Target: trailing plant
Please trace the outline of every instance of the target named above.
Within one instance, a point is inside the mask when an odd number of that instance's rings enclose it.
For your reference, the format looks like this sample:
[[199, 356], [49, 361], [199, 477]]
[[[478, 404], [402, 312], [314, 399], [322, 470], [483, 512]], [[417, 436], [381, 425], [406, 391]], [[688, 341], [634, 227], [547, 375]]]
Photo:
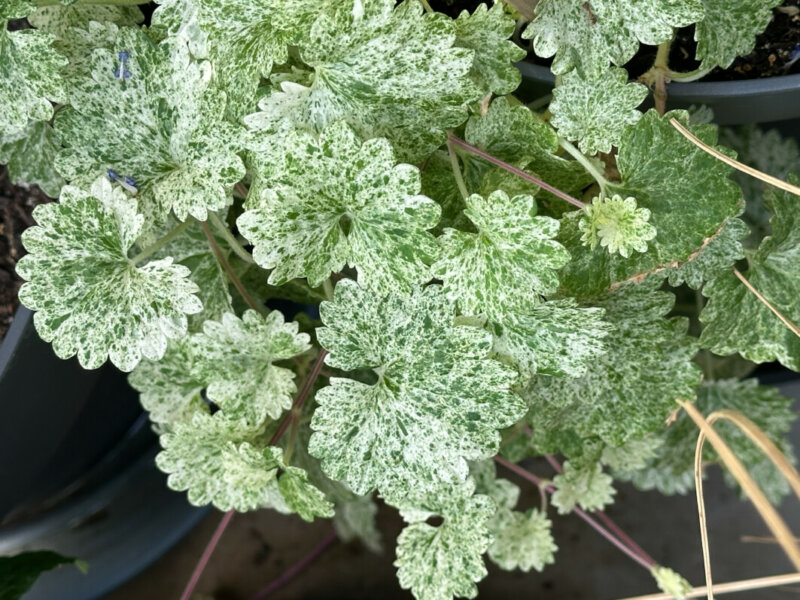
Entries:
[[[654, 575], [659, 587], [679, 598], [690, 588], [684, 579], [652, 558], [600, 512], [615, 498], [614, 480], [673, 494], [691, 488], [696, 429], [675, 401], [693, 401], [703, 413], [732, 407], [747, 415], [788, 453], [785, 437], [793, 417], [786, 397], [746, 376], [757, 363], [776, 361], [799, 370], [800, 227], [793, 195], [731, 178], [733, 168], [708, 153], [702, 143], [729, 157], [716, 127], [686, 112], [638, 111], [648, 90], [620, 69], [642, 43], [662, 45], [647, 83], [678, 77], [663, 60], [676, 28], [695, 23], [702, 70], [725, 65], [751, 47], [777, 1], [540, 0], [524, 34], [540, 57], [552, 57], [558, 83], [547, 111], [537, 113], [514, 97], [524, 50], [509, 40], [523, 16], [500, 2], [451, 19], [418, 0], [229, 0], [163, 0], [146, 27], [135, 0], [0, 2], [0, 153], [13, 180], [37, 184], [60, 200], [35, 209], [36, 226], [25, 232], [20, 300], [34, 311], [36, 329], [62, 359], [74, 356], [89, 370], [109, 361], [129, 374], [162, 442], [157, 464], [192, 503], [243, 512], [267, 507], [305, 519], [332, 518], [338, 535], [380, 549], [374, 496], [399, 510], [407, 525], [395, 543], [399, 583], [421, 600], [474, 597], [486, 570], [483, 554], [503, 569], [541, 570], [556, 559], [551, 520], [574, 512]], [[746, 436], [730, 430], [730, 442], [766, 493], [777, 501], [788, 489]], [[496, 476], [495, 461], [541, 487], [542, 506], [518, 506], [518, 485]], [[747, 158], [765, 159], [757, 144], [774, 145], [751, 132], [726, 132], [723, 137]], [[553, 465], [550, 481], [537, 477], [515, 463], [542, 455]], [[785, 176], [797, 163], [797, 151], [780, 165], [758, 165]]]

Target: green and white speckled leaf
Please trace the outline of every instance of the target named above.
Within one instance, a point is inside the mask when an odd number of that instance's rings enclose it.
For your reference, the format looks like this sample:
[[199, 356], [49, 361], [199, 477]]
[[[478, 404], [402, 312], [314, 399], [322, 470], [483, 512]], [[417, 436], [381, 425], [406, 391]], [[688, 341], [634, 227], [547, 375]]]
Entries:
[[315, 71], [310, 88], [288, 80], [258, 103], [261, 111], [245, 119], [252, 129], [273, 133], [290, 126], [320, 131], [335, 121], [345, 120], [364, 138], [387, 137], [402, 161], [418, 163], [445, 141], [445, 131], [463, 123], [467, 117], [467, 105], [480, 97], [480, 91], [470, 78], [474, 54], [472, 50], [455, 47], [456, 27], [452, 19], [440, 13], [425, 14], [421, 4], [415, 0], [407, 0], [395, 8], [395, 0], [353, 0], [320, 15], [312, 27], [309, 40], [300, 49], [301, 59]]
[[651, 434], [639, 439], [631, 438], [619, 447], [607, 447], [603, 449], [600, 461], [613, 472], [631, 472], [644, 468], [650, 460], [657, 456], [657, 451], [663, 443], [663, 436], [656, 434]]
[[268, 77], [274, 64], [285, 63], [289, 58], [288, 47], [297, 45], [308, 36], [308, 31], [317, 15], [336, 1], [284, 0], [164, 0], [153, 14], [154, 28], [186, 40], [195, 57], [209, 59], [214, 65], [218, 86], [228, 94], [228, 114], [236, 120], [255, 109], [258, 85], [262, 77]]
[[[703, 293], [709, 299], [699, 318], [705, 326], [701, 335], [701, 345], [720, 355], [729, 355], [737, 352], [746, 359], [759, 363], [777, 360], [794, 371], [800, 371], [800, 338], [787, 327], [775, 314], [741, 283], [732, 272], [727, 272], [703, 288]], [[749, 268], [742, 274], [772, 305], [794, 324], [800, 323], [800, 249], [800, 217], [797, 210], [798, 198], [790, 193], [773, 189], [769, 191], [765, 200], [767, 207], [774, 215], [771, 221], [772, 235], [764, 239], [758, 249], [749, 259]], [[789, 181], [799, 183], [800, 179], [791, 175]]]
[[546, 565], [554, 563], [554, 554], [558, 548], [552, 536], [552, 524], [546, 515], [533, 507], [525, 512], [500, 509], [490, 523], [490, 531], [494, 539], [488, 550], [488, 554], [492, 561], [504, 570], [519, 569], [525, 573], [531, 570], [542, 571]]
[[409, 524], [398, 537], [396, 565], [401, 588], [410, 589], [416, 600], [450, 600], [454, 597], [475, 598], [478, 592], [475, 584], [486, 576], [487, 572], [482, 555], [488, 549], [491, 539], [488, 529], [488, 523], [495, 511], [494, 502], [487, 496], [478, 495], [454, 501], [442, 511], [443, 523], [436, 528], [422, 521]]
[[63, 188], [60, 202], [38, 206], [33, 213], [38, 225], [23, 233], [23, 244], [29, 253], [17, 263], [17, 273], [27, 281], [20, 290], [19, 297], [24, 305], [37, 312], [34, 322], [41, 338], [52, 343], [55, 354], [64, 359], [77, 354], [82, 367], [92, 369], [101, 366], [108, 357], [122, 371], [131, 371], [143, 357], [156, 361], [164, 355], [168, 340], [183, 337], [187, 329], [187, 316], [203, 309], [196, 295], [197, 287], [187, 279], [190, 271], [184, 266], [173, 264], [171, 259], [155, 260], [137, 268], [126, 255], [143, 225], [143, 217], [137, 214], [137, 203], [120, 188], [113, 188], [105, 178], [99, 178], [88, 192], [69, 185]]
[[[224, 120], [225, 95], [210, 87], [211, 67], [208, 63], [191, 62], [186, 45], [178, 42], [154, 44], [143, 29], [108, 26], [115, 34], [111, 47], [100, 47], [93, 52], [90, 75], [75, 82], [70, 89], [71, 106], [59, 111], [55, 120], [56, 131], [67, 148], [60, 153], [57, 163], [58, 170], [69, 180], [93, 178], [111, 169], [120, 177], [131, 177], [138, 188], [143, 211], [150, 209], [149, 220], [161, 221], [172, 210], [181, 222], [190, 215], [202, 221], [206, 219], [208, 210], [222, 210], [230, 204], [232, 186], [244, 176], [244, 166], [237, 154], [243, 143], [243, 129]], [[124, 67], [131, 75], [125, 79], [114, 77], [120, 68], [119, 51], [129, 55]]]
[[684, 578], [680, 574], [669, 568], [659, 565], [651, 567], [651, 572], [659, 588], [663, 592], [670, 595], [676, 600], [683, 600], [693, 590], [693, 586]]
[[26, 0], [3, 0], [0, 4], [0, 21], [25, 18], [34, 8], [30, 1]]
[[281, 450], [277, 448], [260, 449], [251, 444], [253, 433], [244, 427], [242, 423], [229, 420], [220, 412], [214, 415], [196, 413], [189, 423], [177, 422], [172, 424], [172, 431], [161, 435], [160, 440], [163, 450], [155, 457], [158, 468], [169, 474], [167, 482], [170, 488], [179, 491], [188, 491], [188, 499], [191, 504], [201, 506], [211, 503], [220, 510], [227, 511], [232, 509], [243, 512], [257, 509], [269, 503], [271, 496], [270, 484], [277, 477]]
[[267, 417], [275, 420], [292, 404], [292, 395], [296, 390], [293, 372], [287, 368], [275, 366], [275, 362], [291, 358], [310, 349], [308, 334], [298, 333], [298, 323], [292, 322], [286, 323], [280, 311], [273, 311], [264, 317], [252, 310], [247, 310], [241, 319], [232, 313], [223, 314], [221, 321], [205, 321], [202, 333], [192, 336], [192, 345], [198, 359], [200, 376], [207, 385], [207, 397], [224, 411], [227, 418], [244, 420], [249, 427], [260, 427]]
[[723, 227], [695, 257], [676, 268], [671, 268], [666, 271], [668, 279], [670, 285], [676, 287], [684, 283], [696, 290], [701, 288], [703, 284], [730, 270], [737, 260], [744, 258], [744, 249], [741, 242], [751, 233], [748, 227], [740, 218], [732, 217], [726, 221]]
[[[472, 116], [468, 122], [465, 131], [465, 138], [469, 143], [479, 147], [492, 155], [527, 171], [559, 189], [568, 193], [576, 193], [594, 180], [577, 161], [565, 159], [555, 155], [559, 149], [558, 136], [552, 127], [542, 121], [524, 105], [512, 105], [507, 97], [495, 98], [485, 116]], [[472, 158], [469, 164], [480, 164], [484, 170], [488, 166], [483, 160]]]
[[578, 71], [573, 71], [563, 76], [562, 81], [553, 91], [553, 100], [548, 107], [552, 115], [551, 123], [558, 129], [561, 136], [571, 141], [578, 141], [580, 149], [589, 156], [600, 152], [609, 153], [613, 146], [619, 146], [625, 128], [639, 120], [643, 114], [636, 109], [648, 95], [647, 87], [638, 83], [628, 83], [628, 74], [624, 69], [612, 67], [606, 70], [598, 78], [588, 79]]
[[511, 198], [503, 191], [497, 190], [486, 198], [475, 194], [466, 199], [465, 214], [476, 227], [477, 234], [447, 228], [438, 240], [442, 249], [440, 259], [432, 267], [432, 275], [444, 282], [443, 290], [450, 301], [458, 304], [461, 313], [471, 315], [487, 314], [490, 319], [501, 320], [505, 313], [526, 311], [541, 301], [541, 296], [553, 294], [558, 288], [558, 272], [569, 260], [569, 254], [555, 239], [559, 226], [558, 220], [544, 216], [537, 216], [537, 206], [533, 197], [520, 195]]
[[150, 419], [155, 423], [167, 425], [177, 422], [191, 422], [194, 414], [199, 411], [208, 412], [207, 407], [200, 394], [206, 385], [198, 375], [195, 354], [188, 337], [175, 341], [171, 341], [163, 358], [156, 361], [146, 359], [141, 361], [128, 377], [128, 381], [132, 387], [140, 393], [140, 403], [149, 412]]
[[490, 457], [498, 450], [499, 430], [511, 425], [524, 414], [524, 403], [509, 391], [517, 375], [512, 369], [486, 357], [491, 348], [491, 334], [473, 327], [454, 325], [454, 308], [447, 300], [440, 286], [429, 286], [408, 297], [375, 294], [348, 280], [341, 280], [335, 288], [334, 302], [323, 302], [320, 309], [325, 326], [317, 331], [318, 341], [331, 353], [326, 360], [330, 366], [347, 370], [370, 367], [379, 377], [372, 386], [351, 379], [331, 378], [331, 385], [316, 393], [318, 405], [313, 417], [309, 452], [320, 459], [324, 470], [331, 478], [343, 480], [359, 495], [378, 488], [387, 499], [405, 498], [412, 490], [421, 495], [446, 483], [462, 482], [468, 474], [467, 461]]
[[[588, 297], [604, 293], [617, 283], [629, 280], [641, 280], [650, 273], [659, 272], [687, 260], [703, 246], [704, 242], [721, 228], [728, 218], [736, 216], [741, 212], [741, 192], [728, 175], [732, 169], [706, 153], [684, 138], [668, 121], [673, 117], [687, 125], [688, 113], [675, 111], [661, 117], [651, 109], [635, 125], [628, 127], [623, 135], [617, 160], [622, 183], [609, 186], [608, 194], [635, 198], [638, 206], [650, 210], [650, 223], [656, 228], [656, 237], [649, 241], [647, 253], [635, 253], [628, 258], [610, 254], [603, 248], [588, 249], [583, 246], [579, 226], [583, 211], [572, 212], [564, 216], [558, 240], [572, 253], [573, 260], [561, 272], [562, 289], [572, 297]], [[689, 125], [690, 129], [705, 142], [714, 145], [716, 141], [716, 128], [710, 125]]]
[[552, 503], [562, 515], [571, 512], [576, 505], [587, 511], [600, 510], [613, 502], [613, 497], [616, 492], [612, 485], [612, 477], [603, 472], [601, 464], [597, 463], [576, 467], [568, 461], [563, 464], [563, 473], [556, 475], [553, 479], [554, 492], [552, 496]]
[[591, 361], [584, 377], [568, 379], [539, 376], [532, 379], [525, 393], [531, 407], [529, 414], [536, 444], [547, 453], [558, 452], [560, 435], [573, 431], [583, 438], [598, 437], [610, 446], [618, 446], [631, 438], [640, 438], [647, 432], [661, 430], [669, 414], [675, 409], [675, 398], [692, 398], [701, 373], [691, 360], [698, 348], [694, 340], [686, 335], [688, 323], [684, 318], [664, 318], [675, 302], [672, 293], [657, 291], [658, 280], [639, 285], [629, 284], [609, 295], [594, 300], [591, 304], [605, 309], [605, 319], [616, 328], [605, 340], [607, 352]]
[[25, 129], [0, 134], [0, 164], [6, 164], [10, 182], [15, 185], [36, 184], [50, 197], [57, 197], [64, 181], [53, 166], [54, 159], [60, 147], [51, 125], [45, 121], [31, 121]]
[[[800, 163], [800, 151], [797, 140], [790, 137], [783, 138], [775, 128], [765, 131], [753, 124], [732, 128], [720, 128], [720, 142], [738, 152], [737, 160], [768, 174], [783, 180], [791, 173], [798, 170]], [[751, 236], [744, 242], [747, 247], [756, 248], [761, 240], [770, 233], [769, 219], [771, 215], [764, 205], [764, 194], [767, 184], [737, 170], [733, 172], [732, 177], [741, 188], [745, 202], [745, 209], [742, 218], [751, 229]]]
[[470, 49], [476, 53], [470, 74], [483, 92], [500, 95], [512, 93], [519, 85], [521, 78], [519, 70], [512, 64], [525, 58], [527, 52], [509, 39], [515, 31], [515, 20], [506, 13], [503, 2], [497, 2], [489, 9], [486, 4], [479, 4], [471, 15], [465, 9], [455, 21], [456, 35], [455, 46]]
[[280, 143], [255, 157], [256, 184], [237, 223], [239, 230], [254, 246], [253, 255], [258, 265], [272, 270], [268, 281], [276, 286], [298, 277], [307, 277], [310, 285], [315, 287], [348, 264], [357, 269], [360, 282], [370, 289], [383, 292], [393, 290], [409, 293], [413, 287], [430, 279], [429, 266], [437, 252], [436, 240], [426, 230], [436, 226], [440, 213], [439, 205], [420, 193], [420, 177], [417, 167], [396, 163], [391, 146], [386, 139], [373, 139], [363, 143], [346, 123], [338, 122], [326, 129], [319, 138], [307, 132], [289, 132]]
[[595, 197], [592, 202], [586, 206], [577, 227], [582, 233], [581, 241], [593, 250], [599, 245], [607, 249], [610, 254], [618, 253], [625, 258], [629, 258], [633, 250], [642, 253], [647, 251], [647, 242], [653, 239], [657, 233], [654, 227], [649, 223], [650, 213], [649, 209], [637, 207], [636, 199], [632, 197], [623, 198], [617, 194], [610, 197]]
[[302, 469], [295, 467], [284, 467], [284, 471], [278, 479], [278, 488], [287, 506], [293, 513], [297, 514], [306, 521], [313, 521], [315, 517], [330, 518], [334, 516], [334, 505], [326, 499], [325, 494], [308, 481], [308, 474]]
[[67, 5], [61, 4], [37, 7], [33, 13], [28, 16], [28, 20], [32, 26], [52, 34], [57, 38], [65, 38], [72, 35], [72, 29], [76, 27], [85, 28], [89, 21], [116, 23], [121, 26], [128, 26], [137, 25], [143, 22], [144, 16], [138, 6], [118, 6], [91, 4], [81, 4]]
[[[705, 415], [724, 409], [739, 411], [763, 429], [767, 436], [783, 451], [792, 456], [791, 446], [787, 436], [797, 415], [792, 409], [793, 399], [781, 395], [774, 387], [760, 385], [756, 379], [729, 379], [703, 383], [697, 390], [696, 408]], [[664, 494], [685, 493], [694, 488], [693, 465], [698, 428], [682, 410], [676, 419], [661, 436], [662, 443], [648, 463], [640, 468], [614, 470], [614, 477], [632, 481], [638, 488], [646, 490], [655, 489]], [[769, 460], [739, 429], [729, 423], [721, 421], [715, 427], [772, 502], [777, 502], [789, 492], [788, 484]], [[704, 449], [704, 461], [715, 462], [720, 459], [708, 443]], [[732, 477], [725, 471], [727, 484], [737, 486]]]
[[[29, 120], [38, 121], [49, 121], [53, 114], [52, 102], [62, 102], [66, 99], [60, 72], [67, 62], [52, 46], [54, 38], [51, 34], [30, 29], [20, 30], [11, 32], [6, 29], [5, 16], [0, 16], [0, 131], [4, 136], [26, 129]], [[18, 18], [25, 15], [26, 11], [12, 5], [8, 10], [9, 16]]]
[[607, 68], [609, 61], [621, 67], [631, 59], [639, 48], [639, 44], [658, 45], [672, 39], [674, 29], [686, 26], [701, 20], [704, 14], [703, 0], [642, 0], [633, 4], [628, 0], [593, 0], [589, 3], [582, 0], [540, 0], [535, 7], [535, 17], [523, 34], [524, 39], [533, 39], [534, 53], [543, 58], [555, 57], [550, 69], [558, 75], [577, 67], [589, 76], [596, 76]]
[[501, 357], [515, 364], [525, 377], [537, 374], [564, 377], [580, 377], [586, 373], [587, 365], [607, 351], [604, 340], [613, 328], [603, 320], [604, 310], [594, 307], [581, 307], [572, 299], [561, 299], [536, 304], [523, 313], [507, 313], [500, 322], [493, 325], [494, 338], [494, 351]]
[[705, 16], [697, 24], [694, 37], [697, 42], [696, 58], [701, 62], [701, 68], [706, 69], [717, 67], [728, 68], [736, 57], [748, 54], [755, 48], [756, 37], [764, 31], [772, 19], [774, 7], [782, 4], [782, 0], [702, 0]]
[[498, 511], [502, 509], [513, 509], [517, 504], [520, 494], [520, 490], [518, 486], [510, 481], [502, 478], [497, 479], [495, 463], [491, 458], [486, 460], [474, 462], [470, 464], [470, 473], [475, 485], [475, 491], [480, 494], [484, 494], [490, 497], [494, 502]]

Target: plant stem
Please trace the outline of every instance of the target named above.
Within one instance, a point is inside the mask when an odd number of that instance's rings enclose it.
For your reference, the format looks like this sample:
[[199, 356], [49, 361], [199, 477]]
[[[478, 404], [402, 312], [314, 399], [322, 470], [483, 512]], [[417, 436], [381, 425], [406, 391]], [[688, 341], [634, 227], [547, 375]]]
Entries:
[[571, 143], [565, 139], [559, 137], [559, 143], [563, 149], [567, 151], [572, 156], [589, 172], [598, 184], [603, 196], [607, 195], [607, 187], [610, 183], [600, 171], [596, 167], [589, 158], [588, 158], [577, 148]]
[[240, 294], [249, 306], [263, 316], [267, 314], [266, 308], [257, 304], [246, 290], [241, 281], [233, 270], [216, 241], [207, 223], [200, 223], [209, 244], [218, 262]]
[[304, 569], [307, 567], [337, 540], [336, 532], [332, 530], [325, 538], [306, 555], [281, 575], [255, 594], [250, 600], [262, 600], [283, 586]]
[[481, 158], [522, 178], [533, 183], [558, 197], [579, 208], [584, 208], [585, 204], [562, 191], [531, 175], [495, 157], [451, 134], [448, 139], [457, 145], [467, 150], [471, 153]]
[[705, 69], [696, 69], [692, 71], [682, 73], [669, 70], [669, 80], [685, 83], [696, 81], [703, 78], [711, 72], [714, 68], [709, 68]]
[[526, 105], [531, 111], [535, 112], [541, 108], [548, 106], [552, 102], [553, 98], [553, 93], [547, 94], [531, 102]]
[[204, 550], [181, 596], [181, 600], [188, 600], [192, 597], [193, 592], [219, 541], [235, 514], [234, 509], [225, 513]]
[[447, 143], [448, 153], [455, 181], [463, 199], [466, 200], [470, 195], [464, 181], [463, 176], [453, 144], [452, 140], [448, 136]]
[[179, 224], [165, 235], [157, 240], [131, 259], [130, 259], [133, 264], [138, 264], [153, 254], [180, 235], [194, 220], [192, 217], [188, 217], [187, 220]]
[[430, 13], [434, 12], [432, 8], [427, 0], [420, 0], [420, 2], [424, 8], [426, 12]]
[[[651, 563], [627, 546], [579, 507], [575, 506], [572, 511], [610, 542], [630, 558], [649, 571], [656, 563]], [[521, 477], [530, 481], [538, 486], [542, 486], [542, 480], [525, 469], [499, 456], [495, 456], [493, 459]], [[553, 487], [548, 485], [544, 489], [551, 494], [554, 490]]]
[[324, 360], [328, 353], [325, 349], [322, 348], [311, 370], [301, 391], [278, 429], [269, 442], [270, 446], [275, 445], [280, 439], [285, 432], [291, 421], [296, 418], [295, 416], [302, 412], [302, 408], [305, 401], [309, 395], [314, 383], [319, 375], [323, 365]]
[[672, 40], [670, 40], [659, 45], [653, 67], [655, 71], [654, 99], [655, 107], [659, 114], [663, 116], [666, 110], [667, 92], [666, 88], [667, 74], [669, 71], [668, 61]]
[[[712, 590], [714, 594], [719, 594], [732, 593], [798, 583], [800, 583], [800, 573], [791, 573], [789, 574], [777, 575], [717, 584], [712, 585]], [[624, 600], [673, 600], [674, 596], [670, 594], [662, 593], [627, 598]], [[688, 599], [693, 598], [702, 598], [708, 596], [708, 591], [706, 586], [700, 586], [695, 588], [684, 597]]]
[[244, 249], [217, 213], [209, 211], [209, 219], [213, 225], [226, 241], [233, 252], [245, 261], [253, 265], [255, 262], [252, 256], [248, 251]]
[[[602, 510], [596, 510], [592, 513], [599, 519], [600, 519], [607, 528], [632, 550], [652, 566], [659, 564], [655, 560], [629, 536], [608, 516]], [[559, 473], [563, 473], [563, 469], [561, 465], [555, 457], [551, 455], [545, 455], [546, 461]]]
[[323, 282], [323, 291], [328, 301], [332, 301], [334, 293], [334, 288], [330, 277]]

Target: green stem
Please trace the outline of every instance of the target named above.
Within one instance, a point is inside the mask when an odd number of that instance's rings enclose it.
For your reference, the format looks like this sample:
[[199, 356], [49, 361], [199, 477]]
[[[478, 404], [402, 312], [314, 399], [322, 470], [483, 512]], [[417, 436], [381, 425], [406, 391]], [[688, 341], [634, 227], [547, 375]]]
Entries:
[[655, 68], [668, 69], [668, 61], [672, 40], [663, 43], [658, 46], [657, 51], [656, 57], [653, 65]]
[[427, 0], [420, 0], [420, 2], [424, 8], [426, 12], [430, 13], [434, 12], [432, 8]]
[[219, 216], [214, 212], [209, 211], [209, 219], [220, 234], [226, 241], [233, 252], [246, 262], [254, 265], [255, 262], [251, 254], [244, 249]]
[[323, 282], [323, 290], [327, 300], [331, 301], [333, 300], [334, 288], [330, 277]]
[[265, 307], [256, 303], [247, 291], [241, 281], [231, 267], [229, 263], [215, 239], [207, 223], [200, 223], [202, 229], [207, 239], [209, 245], [217, 261], [225, 272], [239, 293], [250, 307], [261, 314], [262, 316], [266, 316], [267, 312]]
[[552, 102], [553, 98], [553, 93], [541, 97], [531, 102], [526, 105], [531, 111], [536, 111], [543, 107], [547, 106]]
[[172, 241], [182, 233], [194, 220], [192, 217], [188, 217], [187, 220], [175, 227], [165, 235], [133, 257], [130, 261], [135, 265], [141, 262], [156, 252], [164, 246]]
[[577, 148], [571, 143], [565, 139], [559, 137], [559, 143], [561, 147], [577, 160], [593, 177], [599, 186], [603, 196], [607, 195], [606, 191], [607, 187], [610, 183], [605, 177], [587, 157]]
[[669, 71], [669, 78], [674, 81], [685, 83], [696, 81], [703, 78], [713, 70], [712, 68], [701, 69], [700, 68], [684, 73]]
[[463, 176], [453, 144], [450, 138], [448, 136], [447, 145], [450, 162], [455, 180], [458, 188], [464, 200], [466, 200], [470, 195], [464, 181]]
[[[73, 4], [78, 6], [83, 5], [99, 5], [122, 6], [129, 6], [146, 4], [151, 0], [78, 0]], [[32, 0], [32, 3], [37, 7], [53, 6], [62, 4], [61, 0]]]

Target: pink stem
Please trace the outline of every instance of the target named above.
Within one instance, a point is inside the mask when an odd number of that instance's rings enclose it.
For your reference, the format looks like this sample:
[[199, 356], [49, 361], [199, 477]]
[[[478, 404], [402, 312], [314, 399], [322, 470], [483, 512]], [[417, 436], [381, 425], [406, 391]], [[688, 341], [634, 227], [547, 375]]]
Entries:
[[280, 576], [255, 594], [250, 600], [262, 600], [280, 588], [309, 565], [331, 545], [332, 545], [337, 538], [336, 531], [331, 531], [328, 536], [299, 561], [292, 566]]
[[584, 208], [584, 203], [577, 199], [554, 187], [528, 173], [493, 156], [461, 139], [451, 134], [450, 133], [449, 140], [473, 154], [528, 181], [533, 183], [560, 198], [570, 203], [579, 208]]
[[180, 600], [189, 600], [208, 562], [224, 532], [235, 514], [234, 509], [225, 513], [208, 543], [192, 574], [192, 575], [183, 592]]
[[[611, 530], [616, 536], [643, 559], [654, 566], [658, 563], [629, 536], [607, 515], [602, 511], [596, 510], [592, 513], [601, 520], [607, 528]], [[545, 455], [546, 459], [553, 468], [559, 473], [563, 473], [563, 468], [557, 459], [551, 455]]]
[[297, 397], [291, 409], [287, 414], [280, 426], [269, 442], [270, 446], [276, 444], [280, 439], [295, 416], [296, 410], [302, 407], [312, 388], [323, 366], [324, 360], [328, 353], [325, 349], [322, 348], [312, 368], [300, 393]]
[[[656, 564], [655, 561], [650, 562], [627, 546], [579, 507], [575, 506], [572, 511], [576, 514], [611, 543], [633, 560], [645, 568], [649, 570]], [[520, 476], [538, 486], [542, 484], [542, 480], [525, 469], [499, 456], [495, 456], [494, 460]], [[552, 486], [548, 485], [543, 488], [551, 494], [554, 490]]]

